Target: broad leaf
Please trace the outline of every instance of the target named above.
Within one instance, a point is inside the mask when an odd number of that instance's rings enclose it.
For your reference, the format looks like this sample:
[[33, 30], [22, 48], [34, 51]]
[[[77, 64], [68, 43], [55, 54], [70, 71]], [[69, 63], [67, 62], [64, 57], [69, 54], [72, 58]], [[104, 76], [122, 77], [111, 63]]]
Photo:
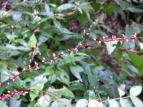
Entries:
[[76, 65], [78, 66], [70, 66], [70, 69], [73, 75], [77, 78], [82, 82], [81, 76], [80, 73], [81, 72], [85, 70], [80, 66]]
[[97, 100], [94, 99], [90, 99], [88, 105], [88, 107], [103, 107], [102, 103], [97, 101]]
[[72, 107], [71, 102], [71, 100], [65, 99], [59, 99], [55, 101], [51, 104], [51, 106], [49, 107], [64, 107], [65, 104], [67, 107]]
[[70, 3], [68, 3], [60, 5], [57, 9], [62, 10], [70, 9], [71, 8], [75, 7], [75, 5]]
[[138, 96], [142, 91], [142, 87], [140, 86], [134, 86], [132, 87], [131, 87], [130, 91], [130, 95], [133, 96]]
[[78, 100], [75, 107], [87, 107], [88, 103], [89, 102], [85, 99], [81, 99], [79, 100]]
[[73, 93], [67, 88], [66, 87], [59, 89], [55, 89], [49, 88], [48, 91], [49, 92], [57, 96], [61, 95], [60, 96], [62, 95], [68, 97], [72, 97], [73, 98], [74, 97]]
[[49, 6], [45, 1], [45, 9], [48, 16], [52, 16], [53, 15], [53, 11], [52, 13]]
[[28, 45], [31, 49], [32, 48], [36, 46], [37, 40], [34, 34], [30, 37], [30, 39]]
[[126, 99], [120, 99], [120, 103], [122, 107], [133, 107], [132, 103], [128, 101], [130, 100]]
[[138, 98], [134, 96], [132, 96], [130, 97], [135, 107], [143, 107], [143, 102]]
[[41, 97], [38, 99], [38, 100], [37, 104], [41, 107], [49, 107], [52, 100], [50, 97], [51, 96], [46, 95]]
[[119, 105], [116, 100], [113, 99], [108, 101], [110, 106], [108, 107], [119, 107]]
[[117, 43], [117, 41], [112, 41], [104, 43], [106, 44], [107, 49], [109, 56], [116, 48], [116, 46], [115, 46]]
[[127, 9], [131, 12], [143, 12], [143, 10], [135, 7], [128, 7]]

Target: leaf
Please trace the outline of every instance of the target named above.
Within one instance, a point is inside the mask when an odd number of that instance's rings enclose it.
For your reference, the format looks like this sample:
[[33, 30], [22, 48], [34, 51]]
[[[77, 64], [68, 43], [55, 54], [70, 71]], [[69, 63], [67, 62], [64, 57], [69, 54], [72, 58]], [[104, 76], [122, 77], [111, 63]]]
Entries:
[[70, 69], [73, 75], [77, 78], [82, 82], [81, 75], [80, 77], [80, 72], [84, 71], [84, 69], [80, 66], [76, 65], [78, 66], [70, 66]]
[[15, 100], [19, 97], [15, 96], [11, 98], [10, 101], [10, 106], [8, 107], [21, 107], [21, 100]]
[[78, 100], [75, 107], [87, 107], [88, 103], [89, 102], [85, 99], [81, 99], [79, 100]]
[[56, 96], [60, 96], [58, 95], [62, 96], [61, 95], [74, 98], [74, 95], [73, 94], [68, 88], [64, 87], [60, 89], [52, 89], [51, 86], [48, 90], [48, 92], [49, 92], [55, 95]]
[[7, 103], [3, 101], [0, 101], [0, 107], [9, 107], [5, 104]]
[[10, 106], [8, 107], [20, 107], [21, 105], [21, 100], [15, 100], [19, 98], [17, 97], [19, 96], [15, 95], [10, 99]]
[[128, 99], [120, 99], [120, 103], [122, 107], [133, 107], [133, 105], [131, 103], [131, 101], [130, 103]]
[[128, 65], [128, 68], [135, 73], [139, 74], [138, 73], [138, 69], [132, 65]]
[[21, 18], [22, 14], [22, 12], [16, 11], [9, 11], [14, 15], [12, 16], [13, 20], [19, 20]]
[[47, 82], [48, 80], [46, 77], [46, 75], [48, 74], [44, 73], [40, 75], [39, 75], [33, 79], [35, 80], [33, 81], [31, 81], [30, 86], [31, 87], [37, 84], [43, 84]]
[[12, 75], [9, 74], [8, 69], [4, 66], [0, 64], [0, 81], [3, 82], [7, 80], [8, 80], [8, 78]]
[[111, 41], [109, 42], [105, 42], [109, 56], [116, 48], [117, 47], [113, 45], [117, 44], [118, 41]]
[[119, 105], [116, 100], [113, 99], [108, 101], [110, 106], [108, 107], [119, 107]]
[[60, 5], [57, 9], [61, 10], [65, 10], [75, 7], [75, 5], [70, 3], [68, 3]]
[[138, 67], [138, 75], [142, 75], [143, 73], [143, 55], [139, 56], [135, 53], [128, 52], [128, 54], [130, 58], [133, 65]]
[[140, 86], [133, 86], [132, 88], [131, 86], [130, 92], [130, 96], [138, 96], [142, 91], [142, 87]]
[[34, 34], [30, 37], [30, 39], [28, 45], [31, 49], [32, 48], [36, 46], [37, 40]]
[[49, 107], [52, 100], [48, 95], [47, 95], [40, 97], [38, 100], [37, 104], [41, 107]]
[[0, 10], [0, 20], [2, 20], [6, 18], [12, 17], [12, 14], [7, 12], [8, 11], [4, 11]]
[[71, 102], [72, 101], [64, 98], [63, 99], [59, 99], [53, 102], [50, 107], [64, 107], [65, 104], [66, 106], [67, 107], [72, 107]]
[[135, 107], [143, 107], [143, 102], [138, 98], [134, 96], [132, 96], [130, 97]]
[[45, 2], [45, 9], [48, 16], [53, 16], [53, 12], [50, 11], [50, 9], [49, 5]]
[[88, 80], [91, 86], [95, 88], [96, 86], [97, 88], [97, 77], [91, 70], [90, 66], [89, 65], [85, 65], [86, 67], [85, 73], [86, 72], [88, 76]]
[[135, 7], [128, 7], [127, 9], [131, 12], [143, 12], [143, 10]]
[[[44, 84], [37, 84], [29, 89], [31, 89], [30, 92], [30, 97], [32, 102], [37, 96], [39, 96], [39, 92], [41, 92], [38, 90], [42, 90], [44, 86]], [[33, 90], [32, 91], [32, 89], [33, 89]], [[36, 89], [37, 89], [37, 90], [36, 91]]]
[[94, 99], [90, 99], [88, 105], [88, 107], [103, 107], [102, 103], [97, 101], [97, 100]]
[[55, 73], [54, 70], [50, 67], [46, 67], [46, 73], [49, 75], [51, 75]]

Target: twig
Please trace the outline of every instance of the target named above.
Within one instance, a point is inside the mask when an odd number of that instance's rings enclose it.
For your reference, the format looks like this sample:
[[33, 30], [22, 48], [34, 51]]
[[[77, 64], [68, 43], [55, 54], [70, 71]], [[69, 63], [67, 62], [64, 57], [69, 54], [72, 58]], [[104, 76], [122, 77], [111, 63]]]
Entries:
[[53, 98], [59, 99], [58, 96], [56, 96], [48, 92], [42, 90], [36, 89], [26, 88], [26, 90], [35, 90], [40, 91], [49, 95], [55, 97]]

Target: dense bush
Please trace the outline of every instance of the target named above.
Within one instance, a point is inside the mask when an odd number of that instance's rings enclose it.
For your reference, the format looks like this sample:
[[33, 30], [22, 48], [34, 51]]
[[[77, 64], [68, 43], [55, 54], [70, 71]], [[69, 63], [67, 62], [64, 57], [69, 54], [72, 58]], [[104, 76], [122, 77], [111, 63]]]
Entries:
[[15, 107], [61, 107], [101, 107], [105, 106], [116, 107], [122, 106], [123, 107], [143, 107], [142, 96], [143, 78], [142, 80], [143, 70], [143, 52], [142, 54], [143, 44], [142, 40], [143, 24], [143, 0], [129, 0], [125, 1], [119, 0], [55, 0], [0, 0], [0, 7], [1, 8], [0, 15], [0, 87], [0, 107], [8, 107], [6, 106]]

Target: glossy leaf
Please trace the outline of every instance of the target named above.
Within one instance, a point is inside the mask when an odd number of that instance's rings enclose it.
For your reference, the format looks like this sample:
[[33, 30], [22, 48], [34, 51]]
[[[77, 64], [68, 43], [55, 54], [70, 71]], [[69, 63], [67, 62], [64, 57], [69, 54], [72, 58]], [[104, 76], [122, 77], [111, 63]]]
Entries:
[[138, 98], [134, 96], [132, 96], [130, 97], [135, 107], [143, 107], [143, 102]]
[[62, 98], [64, 99], [59, 99], [53, 102], [50, 107], [63, 107], [63, 105], [66, 105], [68, 107], [72, 107], [71, 102], [71, 100], [66, 99]]
[[52, 16], [53, 15], [53, 11], [52, 13], [49, 6], [45, 1], [45, 9], [48, 16]]
[[64, 87], [60, 89], [55, 89], [49, 88], [48, 91], [49, 92], [57, 96], [61, 95], [74, 98], [74, 95], [73, 94], [68, 88]]
[[66, 3], [68, 4], [63, 4], [58, 7], [57, 9], [62, 10], [70, 9], [71, 8], [75, 7], [75, 5], [70, 3]]
[[117, 41], [112, 41], [110, 42], [105, 42], [109, 56], [116, 48], [116, 46], [115, 46], [117, 43]]
[[142, 91], [142, 87], [140, 86], [134, 86], [132, 87], [131, 87], [130, 91], [130, 95], [133, 96], [138, 96]]
[[51, 96], [46, 95], [41, 97], [38, 99], [38, 100], [37, 104], [41, 107], [46, 107], [50, 106], [50, 104], [52, 100], [50, 97]]
[[70, 69], [73, 75], [81, 81], [82, 81], [80, 73], [81, 72], [85, 70], [80, 66], [70, 66]]
[[102, 107], [103, 106], [101, 102], [98, 102], [98, 101], [94, 99], [90, 99], [88, 105], [88, 107]]
[[89, 102], [85, 99], [81, 99], [79, 100], [78, 100], [75, 107], [87, 107], [88, 103]]
[[119, 107], [119, 105], [116, 100], [113, 99], [108, 101], [109, 103], [109, 107]]
[[132, 103], [127, 99], [120, 99], [120, 103], [122, 107], [133, 107]]
[[37, 40], [34, 34], [30, 37], [30, 39], [28, 45], [31, 49], [32, 48], [36, 46]]

